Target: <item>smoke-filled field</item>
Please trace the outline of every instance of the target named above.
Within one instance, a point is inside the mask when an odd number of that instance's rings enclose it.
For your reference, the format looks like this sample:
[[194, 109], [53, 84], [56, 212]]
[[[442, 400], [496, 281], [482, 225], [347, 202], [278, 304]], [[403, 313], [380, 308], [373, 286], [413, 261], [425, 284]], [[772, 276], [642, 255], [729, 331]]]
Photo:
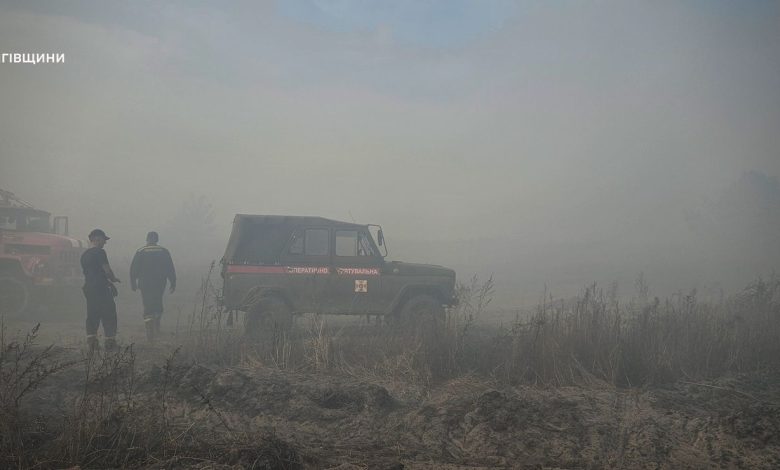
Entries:
[[[0, 0], [0, 469], [174, 468], [429, 469], [502, 468], [569, 469], [780, 468], [780, 277], [780, 167], [780, 1], [687, 0], [682, 2], [491, 0], [294, 0], [236, 1]], [[112, 294], [118, 311], [118, 350], [114, 345]], [[92, 336], [98, 316], [110, 323]], [[161, 331], [152, 341], [161, 307]]]
[[185, 313], [183, 303], [165, 318], [162, 338], [152, 344], [142, 339], [142, 322], [121, 308], [132, 309], [132, 298], [120, 304], [121, 350], [87, 355], [77, 311], [55, 320], [50, 312], [39, 312], [26, 320], [4, 321], [0, 362], [1, 466], [7, 468], [112, 468], [506, 468], [776, 468], [780, 463], [780, 287], [777, 279], [758, 281], [716, 302], [701, 302], [693, 291], [665, 299], [654, 298], [640, 278], [634, 296], [625, 300], [596, 285], [586, 286], [578, 297], [562, 301], [546, 295], [536, 308], [516, 314], [509, 322], [492, 310], [493, 281], [476, 279], [458, 286], [459, 306], [448, 311], [444, 330], [417, 332], [371, 318], [302, 316], [288, 334], [272, 330], [250, 340], [244, 334], [241, 317], [222, 310], [215, 300], [220, 290], [207, 277]]

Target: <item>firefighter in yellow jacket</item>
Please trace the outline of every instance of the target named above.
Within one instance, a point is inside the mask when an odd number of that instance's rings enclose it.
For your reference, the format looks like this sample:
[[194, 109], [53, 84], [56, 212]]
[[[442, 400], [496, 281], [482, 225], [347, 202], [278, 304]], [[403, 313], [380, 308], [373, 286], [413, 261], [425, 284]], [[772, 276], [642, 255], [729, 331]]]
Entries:
[[170, 293], [174, 293], [176, 286], [176, 275], [174, 265], [169, 251], [165, 248], [158, 245], [159, 235], [153, 231], [147, 234], [145, 246], [137, 250], [131, 264], [130, 274], [132, 290], [141, 289], [144, 311], [144, 321], [148, 340], [153, 340], [160, 330], [160, 321], [163, 311], [163, 294], [168, 282], [170, 287]]

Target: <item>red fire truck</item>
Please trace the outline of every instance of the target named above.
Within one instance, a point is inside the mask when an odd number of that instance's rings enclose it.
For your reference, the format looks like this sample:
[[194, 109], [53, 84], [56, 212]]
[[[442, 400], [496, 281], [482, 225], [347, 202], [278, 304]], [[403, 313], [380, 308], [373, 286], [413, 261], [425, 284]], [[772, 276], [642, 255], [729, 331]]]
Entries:
[[11, 317], [21, 315], [34, 305], [54, 306], [77, 290], [83, 279], [80, 268], [80, 257], [86, 247], [86, 243], [68, 236], [68, 218], [63, 216], [52, 217], [49, 212], [37, 209], [11, 192], [0, 189], [0, 314]]

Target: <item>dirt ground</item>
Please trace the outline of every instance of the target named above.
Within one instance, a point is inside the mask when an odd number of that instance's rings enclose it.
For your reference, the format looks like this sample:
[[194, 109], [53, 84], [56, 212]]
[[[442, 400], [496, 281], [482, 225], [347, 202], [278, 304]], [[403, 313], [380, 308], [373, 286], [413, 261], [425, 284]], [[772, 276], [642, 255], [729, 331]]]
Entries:
[[[302, 457], [302, 468], [466, 469], [475, 468], [780, 468], [780, 378], [773, 376], [738, 376], [705, 383], [680, 382], [666, 388], [623, 390], [597, 382], [579, 387], [502, 387], [483, 378], [468, 376], [442, 383], [423, 385], [359, 374], [299, 372], [258, 365], [224, 367], [176, 361], [168, 369], [167, 409], [174, 420], [205, 424], [228, 433], [261, 429], [293, 447]], [[25, 412], [39, 420], [56, 420], [63, 412], [63, 404], [72, 403], [84, 389], [84, 367], [73, 367], [50, 378], [22, 403]], [[166, 359], [171, 356], [177, 344], [167, 340], [152, 346], [140, 339], [140, 331], [135, 324], [124, 337], [139, 339], [135, 346], [138, 395], [155, 401]], [[59, 336], [62, 357], [78, 359], [84, 353], [75, 328], [61, 325], [42, 337]], [[169, 462], [159, 468], [191, 465]]]

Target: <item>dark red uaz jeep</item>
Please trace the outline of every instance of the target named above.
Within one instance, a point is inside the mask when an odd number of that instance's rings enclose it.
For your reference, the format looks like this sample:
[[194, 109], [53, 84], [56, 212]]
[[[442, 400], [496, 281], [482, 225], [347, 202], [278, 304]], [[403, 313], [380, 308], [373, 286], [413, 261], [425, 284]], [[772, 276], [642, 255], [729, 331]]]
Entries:
[[262, 328], [266, 320], [271, 319], [276, 327], [286, 328], [290, 326], [294, 314], [311, 313], [360, 315], [381, 315], [405, 324], [434, 319], [437, 323], [441, 321], [445, 307], [455, 305], [455, 271], [444, 267], [384, 260], [387, 252], [381, 227], [336, 221], [319, 217], [254, 215], [239, 214], [235, 216], [232, 232], [222, 261], [223, 293], [224, 304], [229, 309], [247, 312], [247, 329]]

